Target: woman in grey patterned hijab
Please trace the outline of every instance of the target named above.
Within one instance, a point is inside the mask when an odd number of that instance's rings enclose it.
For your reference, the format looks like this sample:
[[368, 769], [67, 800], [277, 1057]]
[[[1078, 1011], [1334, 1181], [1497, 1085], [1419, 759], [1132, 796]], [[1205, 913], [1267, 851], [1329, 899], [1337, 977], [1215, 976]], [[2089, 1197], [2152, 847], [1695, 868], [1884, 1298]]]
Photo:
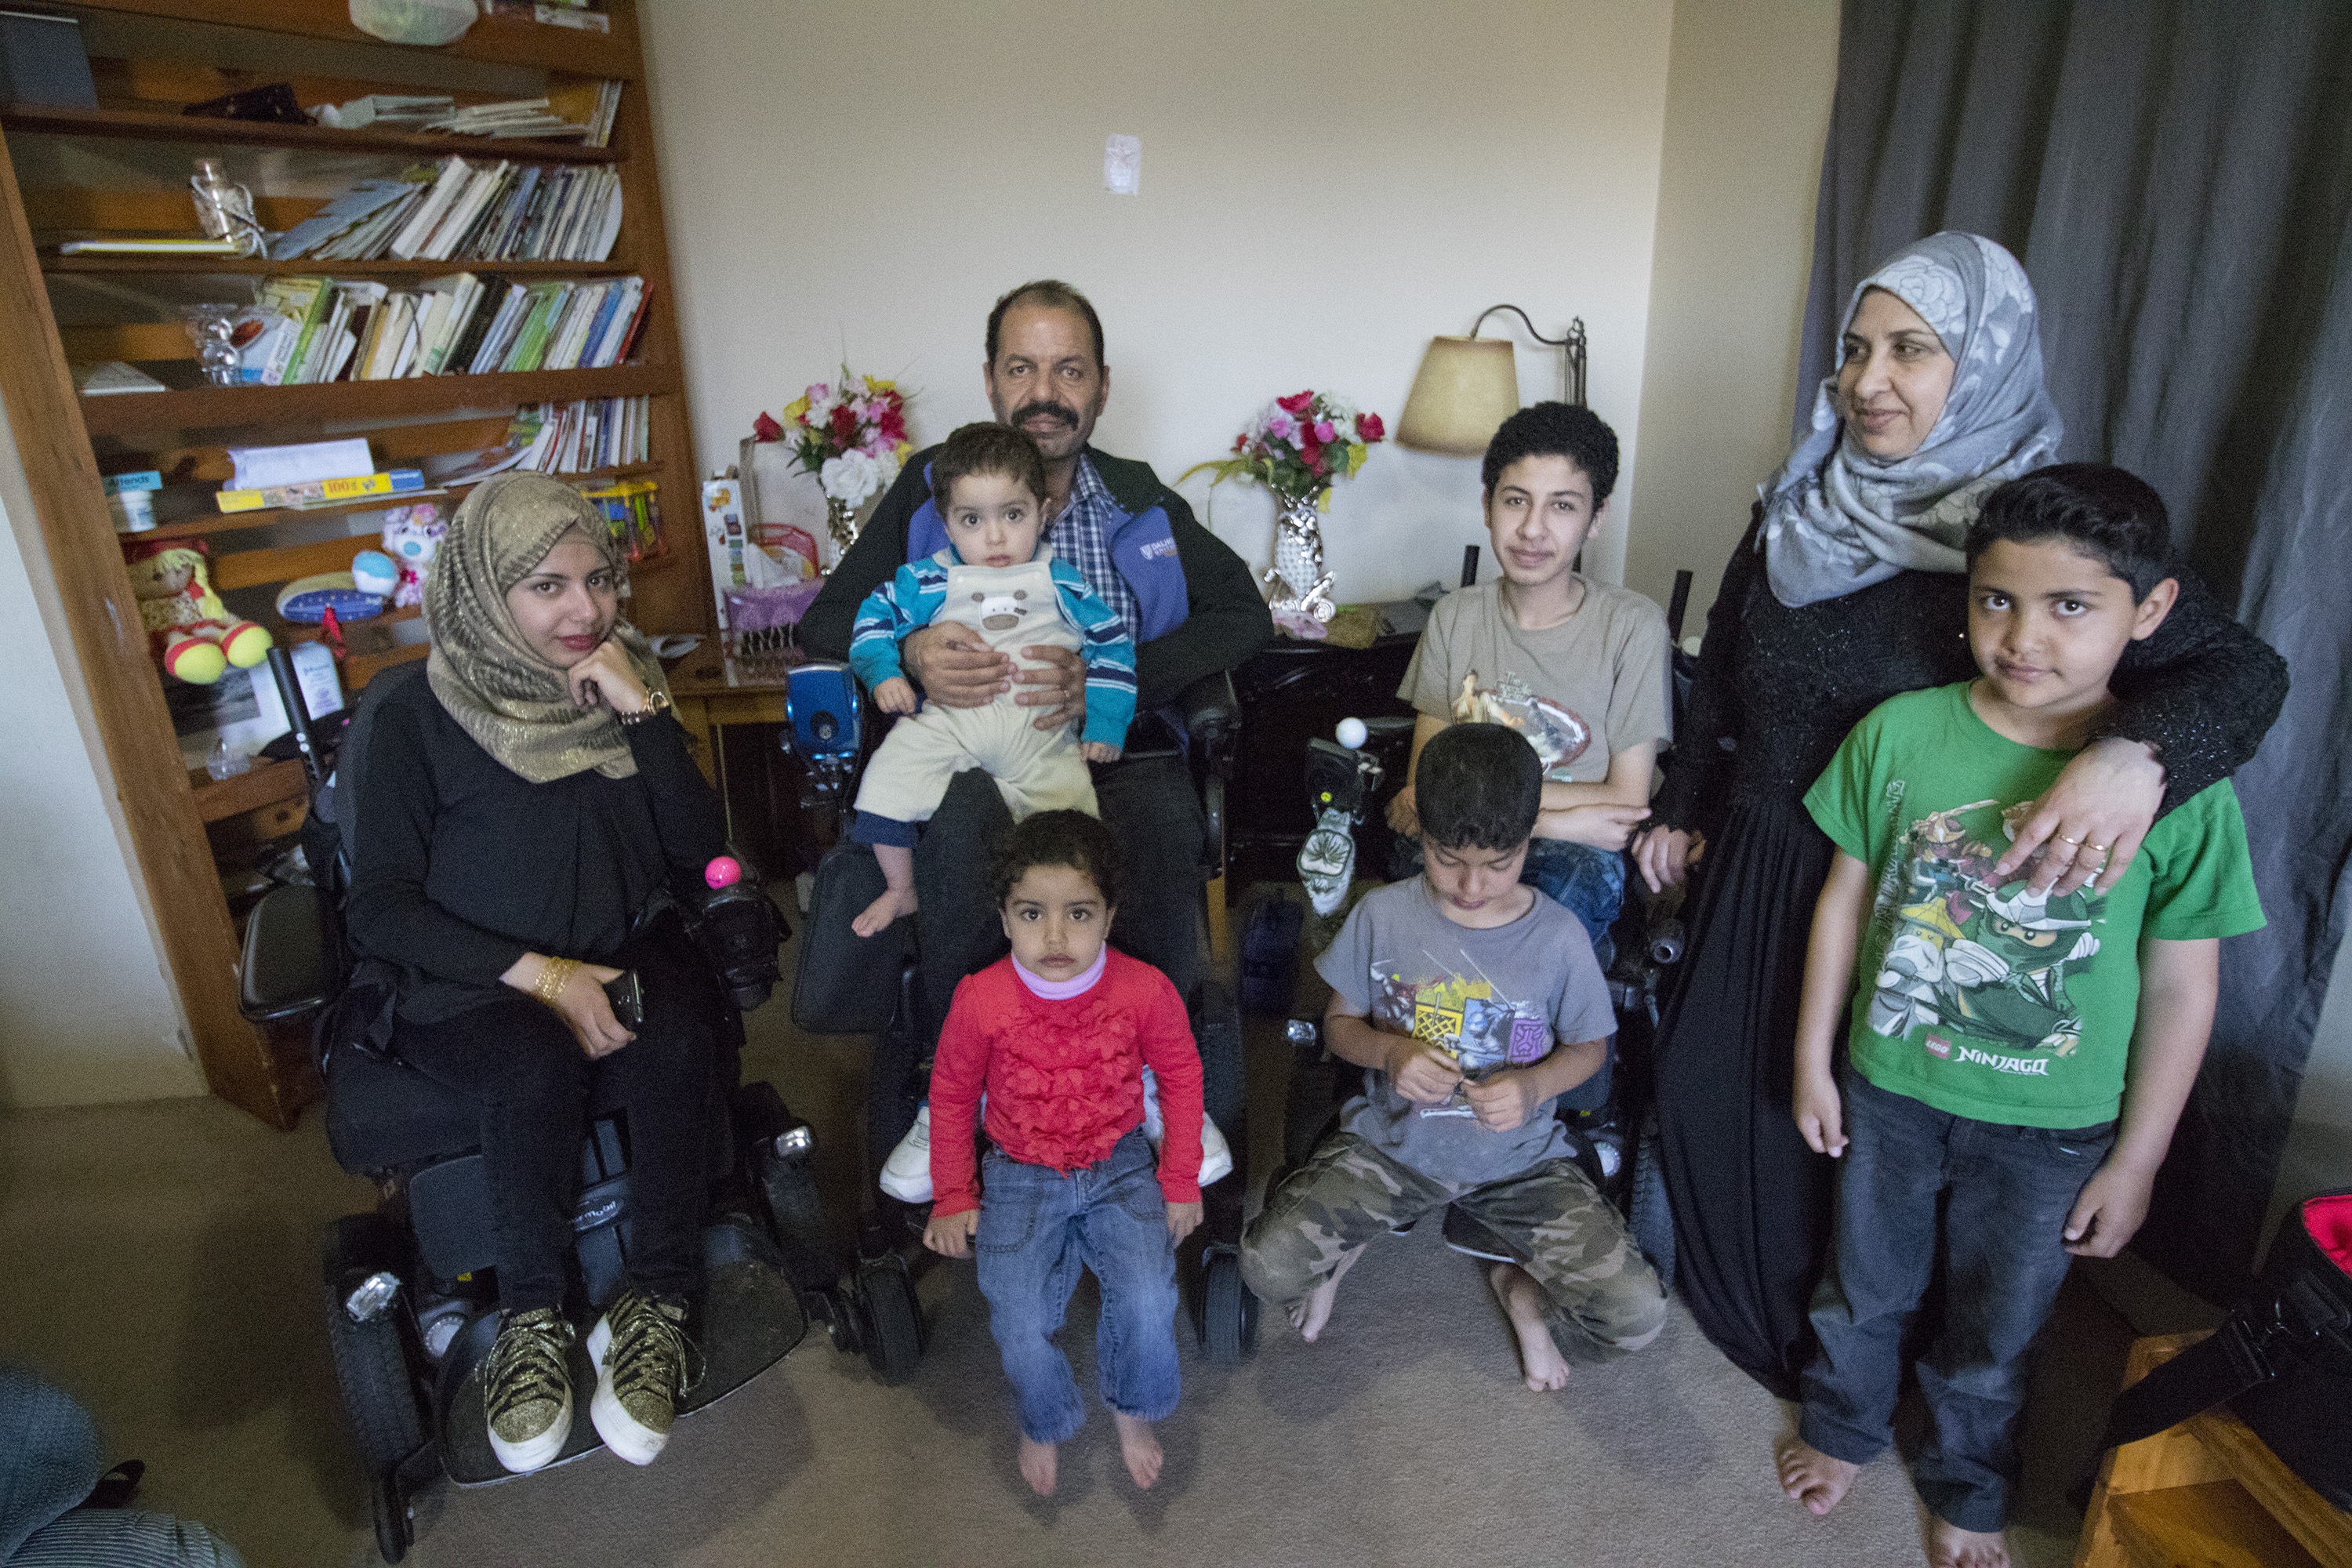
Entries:
[[1947, 230], [1900, 250], [1855, 289], [1841, 325], [1842, 342], [1851, 342], [1872, 290], [1893, 297], [1931, 331], [1950, 362], [1948, 387], [1928, 429], [1905, 441], [1903, 420], [1891, 419], [1895, 439], [1874, 439], [1864, 426], [1874, 385], [1850, 350], [1816, 392], [1811, 431], [1761, 493], [1767, 509], [1760, 536], [1773, 594], [1792, 607], [1845, 595], [1908, 568], [1957, 574], [1965, 570], [1960, 543], [1985, 495], [2004, 481], [2054, 461], [2062, 432], [2061, 417], [2044, 389], [2033, 290], [2021, 265], [2001, 245], [1972, 234]]

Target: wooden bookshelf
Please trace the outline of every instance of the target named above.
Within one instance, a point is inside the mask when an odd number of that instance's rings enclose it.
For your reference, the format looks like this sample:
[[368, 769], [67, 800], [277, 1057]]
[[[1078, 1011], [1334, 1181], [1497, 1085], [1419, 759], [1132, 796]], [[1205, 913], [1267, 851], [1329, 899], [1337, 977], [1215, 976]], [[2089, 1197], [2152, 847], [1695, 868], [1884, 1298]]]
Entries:
[[[517, 16], [481, 16], [461, 40], [435, 51], [383, 44], [351, 27], [345, 0], [79, 0], [109, 21], [107, 58], [92, 59], [104, 107], [80, 111], [18, 106], [0, 110], [0, 321], [21, 325], [0, 360], [0, 391], [30, 484], [37, 529], [19, 537], [57, 584], [76, 661], [198, 1056], [212, 1090], [274, 1125], [289, 1126], [317, 1086], [303, 1052], [282, 1055], [237, 1013], [238, 938], [213, 847], [252, 842], [299, 825], [305, 783], [299, 763], [268, 762], [220, 782], [185, 765], [100, 486], [101, 473], [160, 470], [177, 512], [141, 539], [201, 539], [212, 552], [215, 586], [288, 644], [317, 637], [320, 628], [286, 625], [265, 607], [279, 582], [343, 566], [371, 536], [316, 537], [410, 499], [374, 497], [337, 507], [215, 514], [209, 494], [229, 476], [226, 447], [365, 435], [386, 468], [494, 445], [518, 405], [612, 397], [646, 398], [648, 460], [561, 478], [583, 485], [646, 475], [661, 482], [666, 553], [632, 569], [631, 619], [652, 633], [714, 630], [679, 341], [635, 0], [608, 0], [609, 35], [539, 24]], [[189, 358], [166, 328], [191, 283], [215, 277], [232, 303], [262, 277], [297, 275], [409, 280], [467, 270], [514, 279], [646, 278], [650, 304], [633, 363], [606, 368], [84, 396], [75, 391], [67, 352], [135, 347], [159, 365]], [[214, 147], [269, 149], [266, 176], [247, 175], [263, 223], [281, 229], [316, 211], [322, 180], [348, 178], [353, 153], [614, 166], [621, 181], [625, 219], [610, 262], [253, 261], [200, 256], [61, 257], [55, 246], [63, 235], [194, 229], [187, 199], [123, 169], [198, 157]], [[300, 102], [322, 93], [471, 91], [431, 85], [436, 58], [528, 68], [553, 88], [597, 78], [625, 83], [610, 146], [214, 120], [178, 113], [184, 101], [272, 79], [242, 66], [257, 33], [344, 44], [330, 78], [293, 78]], [[410, 607], [344, 625], [343, 684], [354, 695], [375, 672], [427, 651]], [[13, 143], [29, 138], [98, 138], [145, 149], [128, 158], [20, 163]], [[151, 22], [171, 23], [168, 43], [137, 44]], [[219, 58], [205, 57], [200, 40], [216, 36]], [[464, 490], [430, 498], [453, 507]]]
[[533, 163], [614, 163], [623, 157], [621, 151], [566, 142], [283, 124], [127, 110], [83, 110], [15, 104], [0, 110], [0, 128], [29, 133], [188, 142], [208, 145], [249, 145], [340, 153], [375, 152]]
[[73, 256], [45, 256], [40, 267], [47, 274], [143, 274], [294, 277], [322, 276], [365, 279], [439, 277], [467, 271], [511, 279], [572, 278], [593, 279], [626, 275], [636, 270], [634, 263], [619, 259], [602, 262], [551, 261], [402, 260], [391, 258], [370, 261], [329, 261], [309, 258], [285, 262], [197, 255], [115, 256], [85, 254]]
[[677, 366], [638, 363], [606, 368], [476, 375], [456, 375], [282, 386], [199, 387], [187, 390], [79, 396], [85, 427], [92, 436], [270, 425], [282, 420], [342, 421], [481, 409], [543, 402], [677, 393], [682, 384]]

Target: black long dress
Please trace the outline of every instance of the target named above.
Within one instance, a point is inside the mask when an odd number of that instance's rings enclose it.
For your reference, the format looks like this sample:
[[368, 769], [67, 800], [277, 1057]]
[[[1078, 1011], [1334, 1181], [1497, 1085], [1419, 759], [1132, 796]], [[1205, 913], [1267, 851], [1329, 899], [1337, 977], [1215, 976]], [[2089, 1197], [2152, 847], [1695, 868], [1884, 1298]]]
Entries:
[[[1711, 610], [1694, 688], [1658, 804], [1658, 820], [1707, 836], [1685, 911], [1689, 944], [1664, 1012], [1654, 1068], [1664, 1168], [1675, 1226], [1678, 1287], [1704, 1331], [1734, 1362], [1777, 1394], [1790, 1398], [1812, 1346], [1806, 1308], [1825, 1258], [1833, 1163], [1805, 1146], [1791, 1117], [1795, 1018], [1813, 907], [1833, 851], [1801, 803], [1851, 727], [1890, 695], [1970, 678], [1964, 576], [1912, 571], [1841, 597], [1790, 609], [1770, 593], [1753, 517]], [[2168, 771], [2166, 811], [2241, 766], [2276, 717], [2288, 685], [2284, 661], [2219, 607], [2210, 592], [2183, 568], [2181, 599], [2158, 634], [2129, 647], [2112, 684], [2121, 702], [2105, 731], [2154, 743]]]

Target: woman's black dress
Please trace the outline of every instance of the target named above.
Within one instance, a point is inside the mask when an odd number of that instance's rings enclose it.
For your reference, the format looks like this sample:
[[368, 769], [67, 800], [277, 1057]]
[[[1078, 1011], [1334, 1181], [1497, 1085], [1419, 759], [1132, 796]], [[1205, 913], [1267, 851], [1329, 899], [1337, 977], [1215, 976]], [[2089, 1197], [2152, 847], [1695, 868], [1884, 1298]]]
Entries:
[[[1806, 1310], [1826, 1254], [1833, 1163], [1806, 1147], [1791, 1117], [1794, 1027], [1812, 911], [1833, 850], [1801, 803], [1850, 729], [1888, 696], [1971, 678], [1963, 576], [1912, 571], [1838, 598], [1790, 609], [1770, 593], [1753, 518], [1710, 612], [1697, 674], [1658, 804], [1658, 820], [1707, 836], [1685, 915], [1689, 944], [1664, 1010], [1654, 1069], [1664, 1168], [1675, 1227], [1678, 1287], [1704, 1331], [1738, 1364], [1781, 1396], [1791, 1397], [1812, 1345]], [[2168, 769], [2166, 810], [2232, 772], [2251, 755], [2284, 700], [2286, 671], [2278, 655], [2221, 611], [2203, 585], [2184, 571], [2180, 601], [2158, 633], [2129, 648], [2113, 682], [2121, 701], [2105, 731], [2153, 743]]]

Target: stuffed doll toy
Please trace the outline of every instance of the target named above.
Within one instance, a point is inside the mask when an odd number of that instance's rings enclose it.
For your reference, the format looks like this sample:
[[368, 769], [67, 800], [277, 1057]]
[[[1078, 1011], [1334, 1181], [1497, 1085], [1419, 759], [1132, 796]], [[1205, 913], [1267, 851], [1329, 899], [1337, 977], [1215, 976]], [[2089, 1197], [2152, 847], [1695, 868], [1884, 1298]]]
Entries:
[[400, 579], [391, 599], [394, 606], [420, 605], [423, 596], [423, 572], [436, 553], [447, 527], [435, 503], [423, 502], [388, 511], [383, 533], [383, 549], [400, 567]]
[[247, 668], [261, 663], [273, 641], [268, 631], [254, 622], [233, 618], [209, 583], [206, 558], [200, 541], [173, 540], [126, 545], [126, 562], [153, 655], [166, 674], [193, 684], [208, 685], [217, 681], [230, 666]]

